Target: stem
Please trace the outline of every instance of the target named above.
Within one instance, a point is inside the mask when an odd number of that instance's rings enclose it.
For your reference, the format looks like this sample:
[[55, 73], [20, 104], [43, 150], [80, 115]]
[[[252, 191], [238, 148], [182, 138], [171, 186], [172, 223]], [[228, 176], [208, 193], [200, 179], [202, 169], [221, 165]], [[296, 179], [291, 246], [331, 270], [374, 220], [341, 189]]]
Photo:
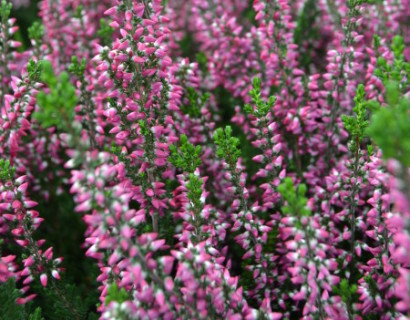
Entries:
[[153, 230], [156, 234], [157, 233], [159, 232], [158, 219], [158, 214], [156, 213], [154, 213], [152, 217], [152, 220]]

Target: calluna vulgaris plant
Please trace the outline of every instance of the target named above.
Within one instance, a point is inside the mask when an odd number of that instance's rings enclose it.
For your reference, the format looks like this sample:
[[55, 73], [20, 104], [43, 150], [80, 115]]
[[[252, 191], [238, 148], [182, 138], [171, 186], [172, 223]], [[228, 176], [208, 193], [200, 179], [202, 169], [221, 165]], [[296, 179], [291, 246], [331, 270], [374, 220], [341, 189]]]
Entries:
[[[410, 4], [408, 0], [98, 0], [75, 0], [0, 1], [0, 319], [306, 319], [365, 320], [410, 319]], [[21, 30], [14, 16], [38, 5], [38, 18], [30, 28]]]

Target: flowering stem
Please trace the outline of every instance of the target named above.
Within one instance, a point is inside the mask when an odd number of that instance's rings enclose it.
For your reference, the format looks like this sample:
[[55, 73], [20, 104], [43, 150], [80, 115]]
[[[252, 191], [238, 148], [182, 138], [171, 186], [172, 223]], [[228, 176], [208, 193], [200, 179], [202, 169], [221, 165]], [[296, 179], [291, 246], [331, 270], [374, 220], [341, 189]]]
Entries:
[[355, 263], [353, 263], [355, 256], [355, 227], [356, 223], [355, 220], [355, 216], [356, 206], [357, 206], [355, 198], [359, 188], [357, 181], [358, 177], [359, 167], [360, 151], [359, 142], [359, 138], [357, 135], [356, 140], [356, 146], [354, 164], [354, 172], [353, 176], [354, 178], [354, 182], [350, 196], [350, 204], [351, 226], [351, 249], [352, 261], [352, 265]]
[[[315, 263], [314, 261], [314, 257], [311, 246], [310, 241], [310, 237], [308, 228], [302, 223], [302, 227], [305, 234], [306, 242], [307, 247], [308, 251], [309, 260], [313, 263]], [[316, 302], [318, 306], [319, 311], [320, 319], [324, 320], [325, 319], [323, 306], [321, 300], [321, 296], [320, 292], [321, 292], [319, 284], [316, 280], [316, 283], [319, 293], [316, 298]]]

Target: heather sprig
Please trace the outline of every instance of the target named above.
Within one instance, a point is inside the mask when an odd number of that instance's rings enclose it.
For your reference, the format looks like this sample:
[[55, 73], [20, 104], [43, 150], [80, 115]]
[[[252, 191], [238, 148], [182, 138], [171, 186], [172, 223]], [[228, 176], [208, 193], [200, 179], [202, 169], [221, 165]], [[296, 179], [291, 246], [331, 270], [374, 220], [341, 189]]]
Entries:
[[48, 128], [54, 126], [63, 131], [67, 131], [74, 119], [74, 109], [77, 105], [78, 99], [75, 91], [75, 87], [71, 84], [69, 74], [64, 72], [58, 77], [56, 76], [53, 70], [51, 63], [47, 62], [42, 62], [41, 81], [48, 85], [49, 93], [43, 91], [38, 93], [37, 97], [37, 101], [42, 111], [34, 113], [33, 117], [40, 122], [43, 127]]
[[261, 82], [260, 78], [256, 77], [253, 81], [253, 87], [249, 93], [252, 99], [252, 101], [256, 107], [255, 111], [251, 105], [247, 104], [245, 105], [244, 110], [249, 114], [251, 114], [258, 118], [262, 119], [270, 112], [276, 101], [276, 96], [271, 96], [267, 102], [262, 97], [261, 86]]
[[185, 172], [192, 173], [196, 170], [197, 167], [201, 165], [201, 154], [202, 150], [201, 146], [195, 146], [189, 142], [187, 136], [183, 134], [180, 138], [180, 143], [179, 147], [172, 145], [169, 146], [170, 154], [169, 161], [176, 167], [181, 169]]
[[189, 105], [183, 106], [181, 108], [182, 112], [186, 113], [187, 114], [191, 117], [193, 118], [197, 118], [201, 116], [201, 111], [205, 104], [206, 104], [210, 97], [209, 93], [205, 93], [201, 95], [193, 88], [189, 87], [187, 91], [187, 98], [189, 102]]
[[239, 147], [240, 141], [237, 137], [232, 136], [232, 127], [228, 125], [225, 129], [219, 128], [216, 131], [214, 135], [214, 140], [217, 147], [216, 153], [218, 157], [223, 158], [227, 162], [230, 167], [230, 171], [236, 172], [235, 168], [238, 160], [241, 154]]
[[371, 117], [371, 123], [367, 131], [378, 146], [382, 149], [385, 159], [393, 158], [398, 159], [404, 168], [410, 167], [409, 157], [410, 153], [409, 126], [408, 126], [410, 103], [409, 97], [406, 95], [410, 81], [410, 63], [404, 60], [404, 51], [405, 47], [403, 38], [400, 36], [394, 36], [391, 48], [394, 54], [394, 58], [392, 62], [388, 63], [386, 59], [380, 56], [377, 62], [378, 67], [375, 71], [375, 75], [381, 79], [385, 88], [385, 100], [388, 106], [386, 107], [380, 107], [380, 103], [372, 102], [377, 109]]
[[15, 174], [16, 168], [12, 166], [11, 165], [9, 160], [0, 159], [0, 180], [3, 182], [13, 179]]
[[400, 85], [396, 82], [390, 81], [386, 83], [386, 100], [389, 106], [380, 108], [371, 116], [371, 123], [366, 132], [370, 135], [373, 141], [382, 149], [384, 158], [386, 159], [395, 158], [402, 164], [404, 168], [410, 167], [410, 126], [408, 125], [410, 120], [410, 101], [408, 97], [402, 95], [400, 91]]
[[306, 185], [302, 184], [298, 185], [295, 189], [294, 184], [291, 178], [287, 178], [278, 186], [278, 190], [286, 202], [282, 208], [282, 212], [287, 215], [295, 215], [298, 219], [302, 219], [304, 217], [308, 217], [311, 215], [311, 211], [307, 207], [307, 199], [305, 195], [307, 190]]
[[355, 103], [355, 107], [353, 108], [354, 116], [350, 116], [342, 115], [342, 120], [346, 129], [351, 135], [351, 140], [349, 144], [351, 152], [355, 154], [359, 151], [361, 142], [362, 142], [365, 136], [365, 132], [369, 124], [368, 117], [368, 104], [365, 98], [365, 92], [364, 85], [360, 84], [357, 89], [356, 95], [354, 99]]
[[38, 21], [35, 21], [28, 29], [28, 34], [32, 44], [34, 48], [34, 52], [35, 56], [38, 60], [41, 58], [41, 47], [43, 43], [42, 38], [44, 34], [44, 27], [42, 23]]
[[109, 44], [112, 38], [113, 32], [114, 34], [115, 29], [110, 26], [108, 22], [104, 19], [100, 19], [100, 28], [98, 31], [98, 36], [101, 38], [102, 44], [107, 45]]
[[349, 143], [349, 148], [352, 153], [353, 157], [352, 161], [347, 165], [351, 171], [350, 187], [349, 202], [349, 211], [351, 222], [350, 221], [351, 243], [351, 254], [354, 262], [356, 247], [355, 239], [356, 235], [357, 215], [356, 211], [358, 203], [357, 202], [357, 196], [360, 190], [360, 183], [363, 183], [363, 176], [364, 176], [361, 144], [365, 136], [366, 130], [369, 124], [368, 117], [368, 104], [365, 98], [365, 91], [363, 85], [359, 85], [354, 99], [355, 103], [355, 107], [353, 108], [354, 116], [342, 116], [342, 120], [346, 129], [351, 134], [351, 139]]

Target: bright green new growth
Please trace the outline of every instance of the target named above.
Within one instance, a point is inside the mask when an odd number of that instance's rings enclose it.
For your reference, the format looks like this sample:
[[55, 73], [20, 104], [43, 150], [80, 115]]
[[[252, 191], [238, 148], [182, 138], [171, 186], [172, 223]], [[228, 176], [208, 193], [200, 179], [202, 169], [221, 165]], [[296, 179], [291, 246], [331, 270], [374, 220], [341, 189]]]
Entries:
[[29, 319], [27, 320], [44, 320], [43, 316], [42, 318], [42, 314], [41, 310], [42, 311], [40, 307], [39, 307], [35, 309], [34, 313], [33, 313], [29, 315]]
[[109, 305], [111, 301], [112, 302], [116, 302], [120, 304], [128, 300], [129, 299], [129, 295], [128, 294], [124, 288], [118, 288], [117, 284], [114, 283], [109, 286], [107, 290], [107, 294], [105, 298], [105, 305]]
[[240, 140], [237, 138], [232, 136], [232, 129], [229, 125], [225, 129], [219, 128], [216, 131], [213, 138], [217, 147], [216, 153], [219, 158], [223, 158], [230, 166], [234, 166], [237, 162], [240, 156], [241, 156], [241, 152], [239, 148]]
[[355, 103], [355, 107], [353, 108], [354, 116], [350, 116], [342, 115], [342, 120], [346, 129], [351, 135], [351, 139], [350, 148], [352, 152], [356, 152], [360, 148], [360, 144], [365, 136], [365, 131], [369, 123], [367, 117], [368, 104], [365, 98], [365, 92], [364, 85], [360, 84], [357, 89], [356, 96], [354, 99]]
[[[394, 61], [390, 64], [383, 58], [379, 57], [377, 61], [378, 67], [374, 73], [382, 80], [385, 87], [385, 100], [389, 106], [383, 107], [379, 107], [377, 112], [375, 112], [371, 118], [371, 123], [366, 132], [381, 149], [385, 159], [394, 158], [398, 160], [404, 167], [410, 167], [410, 99], [405, 95], [410, 83], [410, 63], [405, 62], [403, 53], [405, 46], [402, 36], [394, 36], [392, 44], [392, 50], [394, 53]], [[376, 101], [374, 104], [379, 105]]]
[[9, 181], [13, 179], [14, 175], [16, 169], [12, 166], [9, 160], [0, 159], [0, 181]]
[[389, 82], [386, 86], [386, 99], [389, 103], [389, 106], [381, 108], [372, 116], [370, 125], [366, 132], [383, 151], [383, 156], [385, 159], [394, 158], [401, 162], [400, 163], [406, 167], [410, 167], [410, 100], [404, 96], [401, 96], [399, 86], [397, 82]]
[[190, 174], [189, 175], [189, 180], [186, 186], [188, 191], [187, 195], [188, 199], [192, 202], [194, 208], [198, 209], [199, 213], [203, 208], [203, 204], [201, 201], [203, 180], [199, 178], [199, 177], [192, 173]]
[[[381, 79], [385, 85], [390, 81], [399, 83], [399, 88], [403, 94], [410, 82], [408, 75], [410, 72], [410, 63], [405, 61], [403, 53], [405, 48], [404, 39], [400, 36], [394, 36], [392, 43], [392, 50], [394, 54], [394, 60], [392, 64], [387, 63], [386, 59], [382, 57], [378, 57], [377, 62], [377, 67], [375, 70], [375, 75]], [[380, 46], [380, 40], [375, 36], [375, 45]]]
[[108, 22], [107, 23], [105, 19], [101, 19], [100, 22], [100, 28], [97, 33], [100, 38], [101, 38], [103, 44], [106, 45], [110, 43], [111, 42], [112, 34], [114, 33], [115, 29], [110, 26]]
[[252, 98], [252, 102], [256, 105], [256, 111], [251, 105], [247, 104], [245, 105], [244, 109], [246, 113], [251, 114], [258, 118], [265, 117], [271, 109], [275, 103], [276, 102], [276, 98], [275, 96], [271, 96], [268, 101], [261, 99], [261, 82], [260, 78], [256, 77], [253, 81], [253, 88], [249, 93]]
[[207, 65], [208, 63], [208, 59], [204, 52], [200, 52], [196, 55], [196, 59], [198, 63], [200, 68], [205, 75], [208, 71], [208, 67]]
[[147, 136], [150, 134], [150, 129], [149, 131], [148, 125], [146, 120], [139, 120], [138, 122], [139, 124], [140, 132], [142, 135], [146, 137]]
[[37, 81], [40, 79], [42, 68], [42, 61], [41, 61], [37, 63], [32, 59], [31, 58], [29, 62], [27, 65], [27, 70], [29, 77], [30, 80], [33, 81]]
[[84, 74], [86, 66], [86, 60], [83, 58], [81, 61], [81, 63], [79, 62], [77, 57], [73, 55], [71, 61], [73, 62], [70, 64], [68, 69], [69, 71], [70, 72], [74, 74], [78, 77], [80, 78], [84, 77]]
[[202, 150], [201, 146], [195, 146], [189, 143], [188, 139], [186, 135], [181, 135], [180, 140], [180, 145], [178, 149], [175, 145], [170, 145], [169, 147], [171, 154], [169, 160], [174, 166], [183, 170], [184, 172], [193, 173], [196, 169], [201, 163], [201, 158], [200, 158]]
[[350, 285], [348, 280], [346, 279], [342, 279], [338, 285], [333, 287], [334, 292], [341, 297], [343, 302], [347, 305], [351, 305], [357, 292], [357, 285], [355, 284]]
[[6, 0], [2, 0], [0, 8], [0, 14], [2, 21], [3, 24], [5, 25], [10, 15], [12, 7], [12, 4], [7, 2]]
[[41, 75], [41, 79], [49, 88], [49, 93], [42, 92], [38, 93], [37, 98], [38, 105], [40, 106], [40, 111], [35, 113], [33, 115], [36, 120], [40, 122], [43, 127], [48, 128], [54, 126], [61, 130], [66, 130], [70, 126], [74, 119], [74, 108], [76, 107], [78, 99], [76, 95], [76, 88], [71, 84], [69, 76], [66, 72], [61, 73], [59, 79], [54, 73], [53, 68], [50, 62], [44, 60]]
[[201, 114], [201, 110], [209, 99], [211, 94], [207, 93], [206, 93], [202, 95], [195, 91], [195, 89], [190, 87], [187, 91], [187, 97], [189, 101], [189, 105], [187, 106], [182, 106], [181, 111], [193, 118], [198, 118]]
[[38, 21], [37, 21], [33, 23], [28, 29], [29, 38], [37, 43], [38, 42], [41, 40], [44, 32], [44, 26]]
[[292, 179], [288, 177], [278, 186], [278, 190], [286, 203], [282, 208], [282, 212], [285, 214], [300, 216], [301, 217], [306, 216], [310, 216], [311, 212], [306, 206], [308, 200], [306, 196], [305, 196], [307, 189], [306, 185], [301, 184], [295, 189]]

